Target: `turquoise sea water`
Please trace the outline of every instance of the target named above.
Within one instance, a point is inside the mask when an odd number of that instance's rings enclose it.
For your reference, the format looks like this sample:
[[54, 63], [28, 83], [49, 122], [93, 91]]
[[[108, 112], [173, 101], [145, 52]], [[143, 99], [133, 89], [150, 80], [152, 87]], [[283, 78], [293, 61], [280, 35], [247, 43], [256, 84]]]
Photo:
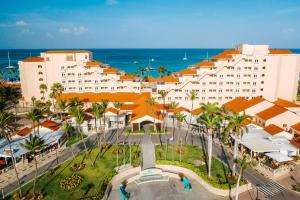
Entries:
[[[178, 71], [187, 67], [191, 64], [196, 63], [206, 58], [217, 54], [223, 51], [225, 49], [88, 49], [93, 52], [93, 59], [109, 64], [113, 67], [123, 70], [125, 70], [128, 74], [138, 70], [139, 65], [145, 67], [150, 66], [155, 69], [148, 74], [156, 77], [158, 75], [156, 70], [158, 66], [162, 65], [171, 71]], [[18, 70], [18, 66], [17, 62], [26, 58], [30, 56], [39, 56], [41, 52], [48, 50], [45, 49], [17, 50], [12, 49], [10, 50], [0, 50], [0, 78], [8, 79], [12, 80], [14, 79], [18, 79], [19, 75]], [[14, 69], [7, 69], [8, 63], [8, 51], [11, 59], [11, 65], [17, 67]], [[290, 49], [295, 53], [300, 53], [300, 49]], [[186, 54], [187, 60], [183, 60]]]

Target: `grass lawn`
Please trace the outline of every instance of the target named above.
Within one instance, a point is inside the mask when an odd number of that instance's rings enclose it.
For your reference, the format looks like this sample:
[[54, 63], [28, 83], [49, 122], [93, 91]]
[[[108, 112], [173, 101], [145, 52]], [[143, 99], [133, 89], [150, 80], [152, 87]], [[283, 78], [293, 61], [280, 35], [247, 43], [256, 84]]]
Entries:
[[[213, 186], [219, 188], [224, 189], [228, 189], [235, 186], [235, 180], [232, 180], [230, 170], [227, 166], [217, 159], [213, 158], [212, 161], [211, 174], [211, 178], [208, 178], [207, 174], [208, 172], [207, 168], [206, 161], [203, 150], [197, 146], [184, 145], [181, 151], [182, 153], [182, 162], [179, 162], [180, 158], [179, 147], [175, 145], [174, 161], [172, 161], [172, 145], [168, 146], [167, 156], [167, 160], [165, 160], [165, 146], [161, 147], [160, 145], [156, 145], [156, 154], [157, 164], [171, 164], [181, 166], [190, 169], [200, 176], [200, 177]], [[198, 160], [199, 163], [203, 163], [199, 166], [195, 166], [195, 160]], [[247, 183], [244, 179], [241, 183]]]
[[[81, 140], [82, 138], [80, 134], [73, 134], [68, 140], [66, 143], [66, 145], [67, 147]], [[88, 136], [84, 134], [82, 134], [84, 139], [85, 138]]]
[[[63, 164], [55, 170], [50, 170], [44, 175], [39, 178], [37, 182], [37, 191], [43, 191], [44, 199], [54, 200], [69, 199], [76, 199], [92, 197], [96, 199], [101, 199], [104, 192], [107, 184], [115, 174], [114, 169], [116, 166], [116, 150], [115, 146], [110, 147], [112, 148], [103, 149], [102, 153], [103, 157], [99, 156], [99, 148], [94, 148], [90, 151], [90, 155], [88, 158], [84, 152], [75, 157], [75, 159], [67, 162]], [[59, 186], [61, 181], [66, 178], [74, 174], [78, 175], [83, 178], [83, 182], [79, 186], [74, 189], [70, 190], [63, 189]], [[140, 150], [139, 146], [131, 146], [132, 153], [133, 165], [137, 167], [140, 163]], [[119, 149], [125, 149], [126, 155], [124, 158], [124, 153], [119, 150], [119, 162], [121, 166], [126, 158], [125, 163], [129, 163], [129, 148], [130, 147], [126, 146]], [[79, 163], [84, 159], [85, 166], [82, 170], [75, 172], [70, 169], [75, 163]], [[32, 189], [32, 182], [23, 187], [23, 193]], [[92, 164], [95, 160], [95, 166], [92, 166]]]

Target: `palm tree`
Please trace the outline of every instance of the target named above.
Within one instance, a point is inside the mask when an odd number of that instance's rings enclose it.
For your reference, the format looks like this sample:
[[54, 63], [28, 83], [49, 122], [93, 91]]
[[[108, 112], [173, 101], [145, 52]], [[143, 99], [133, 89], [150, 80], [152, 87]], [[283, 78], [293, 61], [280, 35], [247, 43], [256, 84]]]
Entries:
[[[17, 88], [13, 86], [5, 86], [4, 84], [0, 84], [0, 99], [5, 102], [6, 102], [6, 105], [10, 107], [13, 107], [15, 111], [15, 115], [17, 116], [17, 104], [19, 103], [19, 99], [21, 96], [21, 94], [20, 89]], [[16, 121], [16, 118], [15, 119]]]
[[176, 110], [179, 104], [180, 103], [172, 101], [171, 103], [171, 107], [173, 111], [172, 124], [172, 134], [173, 142], [172, 155], [172, 159], [174, 162], [174, 154], [175, 138], [175, 124], [176, 114]]
[[236, 189], [235, 200], [238, 200], [239, 193], [239, 189], [240, 181], [243, 175], [243, 173], [246, 168], [248, 164], [247, 161], [246, 156], [244, 156], [242, 160], [239, 162], [240, 166], [240, 170], [238, 178], [236, 185]]
[[64, 88], [62, 85], [63, 84], [58, 83], [54, 83], [51, 87], [50, 90], [51, 88], [50, 98], [52, 98], [53, 99], [53, 104], [54, 112], [56, 112], [56, 106], [55, 108], [56, 102], [54, 102], [55, 99], [56, 101], [57, 97], [59, 97], [62, 92], [63, 92]]
[[158, 70], [158, 73], [160, 76], [161, 77], [165, 74], [167, 70], [166, 70], [164, 66], [159, 66], [157, 70]]
[[153, 116], [153, 125], [154, 123], [153, 129], [156, 130], [155, 117], [155, 113], [154, 109], [155, 103], [155, 98], [154, 97], [150, 97], [148, 101], [149, 104], [151, 108]]
[[119, 154], [118, 150], [119, 136], [119, 113], [121, 106], [122, 108], [123, 103], [119, 102], [114, 102], [113, 104], [114, 106], [117, 110], [117, 121], [116, 119], [117, 123], [117, 137], [116, 141], [117, 151], [117, 167], [119, 167], [118, 154]]
[[235, 176], [236, 167], [236, 163], [238, 148], [238, 139], [242, 137], [245, 132], [248, 132], [248, 130], [247, 126], [243, 122], [248, 119], [251, 119], [251, 116], [243, 114], [234, 113], [229, 119], [227, 129], [235, 136], [234, 141], [234, 156], [233, 154], [234, 162], [232, 171], [232, 175]]
[[74, 110], [78, 107], [82, 108], [83, 106], [83, 102], [79, 100], [79, 98], [77, 97], [72, 98], [69, 102], [68, 105], [69, 110], [68, 111], [69, 113], [73, 113], [74, 111], [72, 110]]
[[105, 129], [106, 125], [106, 117], [105, 113], [108, 106], [108, 101], [105, 100], [105, 101], [100, 102], [100, 104], [104, 112], [103, 114], [104, 128], [103, 127], [104, 135], [104, 140], [106, 140], [106, 133]]
[[[67, 135], [68, 140], [69, 139], [73, 131], [73, 126], [69, 123], [67, 122], [63, 124], [63, 132], [66, 136]], [[75, 155], [73, 151], [71, 146], [70, 145], [71, 152], [72, 150], [73, 160], [75, 157]], [[58, 163], [58, 159], [57, 157], [57, 161]]]
[[101, 147], [101, 140], [99, 144], [99, 137], [97, 129], [97, 120], [100, 120], [100, 126], [101, 124], [101, 118], [102, 118], [105, 111], [102, 107], [101, 104], [97, 103], [93, 103], [92, 106], [92, 112], [94, 116], [95, 127], [97, 139], [97, 143], [99, 147], [99, 150], [102, 150], [100, 149]]
[[46, 94], [48, 87], [47, 89], [47, 85], [43, 83], [42, 85], [41, 83], [39, 87], [40, 91], [41, 95], [42, 93], [42, 101], [46, 100], [45, 99], [45, 92]]
[[58, 103], [58, 106], [61, 112], [60, 111], [61, 121], [63, 121], [63, 112], [64, 114], [68, 106], [67, 101], [68, 100], [62, 100], [64, 99], [60, 100]]
[[212, 137], [213, 131], [220, 123], [220, 117], [218, 116], [209, 115], [208, 113], [203, 113], [197, 118], [197, 122], [202, 124], [205, 125], [207, 132], [206, 130], [208, 137], [208, 142], [207, 146], [208, 156], [208, 177], [211, 177], [211, 169], [212, 151]]
[[39, 151], [43, 148], [44, 142], [40, 137], [35, 135], [36, 136], [30, 135], [28, 139], [26, 139], [24, 144], [21, 144], [22, 147], [29, 151], [29, 154], [33, 155], [34, 160], [35, 164], [35, 176], [33, 185], [33, 189], [34, 199], [36, 199], [36, 195], [35, 191], [37, 175], [37, 163], [36, 156], [34, 154]]
[[159, 94], [163, 99], [163, 123], [162, 127], [163, 127], [164, 134], [166, 133], [165, 120], [166, 115], [167, 117], [167, 111], [165, 101], [166, 97], [168, 94], [168, 92], [164, 90], [161, 90], [158, 92]]
[[[189, 92], [188, 96], [191, 102], [191, 113], [189, 121], [188, 126], [187, 132], [185, 138], [185, 143], [187, 142], [187, 138], [189, 133], [190, 126], [192, 118], [193, 117], [192, 112], [194, 108], [194, 102], [196, 99], [198, 93], [194, 91], [190, 91], [190, 94]], [[192, 142], [193, 140], [193, 135], [192, 137]]]
[[35, 105], [35, 103], [36, 99], [33, 95], [31, 98], [32, 106], [33, 108]]
[[15, 175], [17, 179], [19, 190], [19, 197], [22, 198], [22, 194], [21, 185], [16, 166], [15, 157], [14, 159], [13, 151], [11, 143], [11, 133], [16, 130], [15, 129], [16, 125], [14, 121], [14, 116], [12, 112], [6, 111], [1, 111], [0, 114], [0, 137], [3, 138], [1, 137], [5, 138], [9, 146], [10, 151], [9, 151], [11, 156], [14, 168], [15, 174]]
[[207, 102], [209, 103], [202, 103], [200, 104], [202, 109], [203, 109], [205, 113], [209, 115], [213, 115], [214, 116], [219, 114], [219, 109], [218, 104], [217, 102], [213, 103]]
[[84, 145], [85, 151], [87, 154], [87, 148], [86, 144], [83, 140], [84, 140], [83, 134], [81, 130], [81, 127], [84, 122], [85, 118], [85, 114], [82, 108], [80, 107], [74, 107], [76, 108], [72, 109], [72, 114], [75, 118], [75, 122], [76, 120], [78, 135], [79, 133], [81, 137], [81, 141], [82, 140]]
[[37, 128], [37, 132], [39, 136], [39, 132], [40, 120], [44, 118], [42, 109], [36, 108], [35, 107], [31, 109], [26, 115], [27, 118], [31, 120], [33, 124], [33, 129], [35, 134], [35, 125]]
[[[179, 133], [181, 133], [181, 129], [182, 125], [186, 118], [186, 115], [185, 115], [181, 113], [176, 113], [176, 117], [175, 115], [176, 118], [179, 131]], [[177, 141], [180, 141], [180, 145], [182, 145], [182, 137], [181, 139], [180, 134], [178, 134], [178, 137]], [[181, 161], [181, 153], [182, 149], [180, 147], [180, 163]]]

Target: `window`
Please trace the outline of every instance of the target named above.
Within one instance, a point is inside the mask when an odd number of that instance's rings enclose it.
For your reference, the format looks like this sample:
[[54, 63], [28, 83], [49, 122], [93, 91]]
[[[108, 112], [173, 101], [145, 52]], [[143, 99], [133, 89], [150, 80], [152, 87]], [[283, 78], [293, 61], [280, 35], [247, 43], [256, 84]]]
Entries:
[[71, 55], [67, 55], [66, 57], [66, 61], [73, 61], [73, 56]]
[[42, 69], [42, 65], [38, 65], [39, 70], [41, 67]]
[[38, 72], [39, 75], [43, 75], [43, 72], [39, 71], [41, 72]]
[[263, 91], [263, 88], [261, 88], [260, 91]]
[[262, 74], [262, 77], [266, 76], [264, 75], [266, 74]]
[[264, 81], [261, 81], [261, 84], [264, 84]]
[[79, 91], [82, 91], [82, 87], [79, 87]]
[[43, 81], [43, 78], [39, 78], [39, 81]]
[[266, 62], [266, 59], [263, 59], [263, 62]]
[[61, 66], [61, 70], [64, 70], [66, 68], [63, 66]]
[[49, 61], [51, 59], [48, 57], [46, 57], [46, 61]]
[[266, 69], [265, 65], [264, 67], [263, 65], [262, 69]]

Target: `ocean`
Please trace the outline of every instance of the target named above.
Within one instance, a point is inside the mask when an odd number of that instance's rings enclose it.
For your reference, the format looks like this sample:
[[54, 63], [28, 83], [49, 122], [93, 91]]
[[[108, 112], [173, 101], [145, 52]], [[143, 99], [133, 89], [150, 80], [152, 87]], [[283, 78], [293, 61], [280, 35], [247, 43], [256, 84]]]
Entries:
[[[171, 71], [178, 71], [187, 67], [192, 64], [199, 62], [202, 60], [217, 54], [223, 51], [225, 49], [87, 49], [93, 52], [93, 59], [109, 64], [113, 67], [123, 70], [127, 73], [131, 73], [138, 70], [139, 66], [147, 67], [150, 66], [155, 70], [149, 72], [149, 75], [156, 77], [158, 76], [157, 70], [158, 66], [163, 66]], [[18, 65], [18, 61], [25, 59], [26, 57], [35, 56], [39, 56], [41, 52], [48, 50], [46, 49], [36, 49], [22, 50], [11, 49], [7, 50], [0, 50], [0, 78], [11, 81], [19, 79]], [[11, 66], [16, 67], [13, 69], [7, 69], [8, 63], [8, 51], [9, 53], [11, 62]], [[295, 53], [300, 53], [300, 49], [290, 49]], [[185, 56], [187, 59], [183, 59]]]

